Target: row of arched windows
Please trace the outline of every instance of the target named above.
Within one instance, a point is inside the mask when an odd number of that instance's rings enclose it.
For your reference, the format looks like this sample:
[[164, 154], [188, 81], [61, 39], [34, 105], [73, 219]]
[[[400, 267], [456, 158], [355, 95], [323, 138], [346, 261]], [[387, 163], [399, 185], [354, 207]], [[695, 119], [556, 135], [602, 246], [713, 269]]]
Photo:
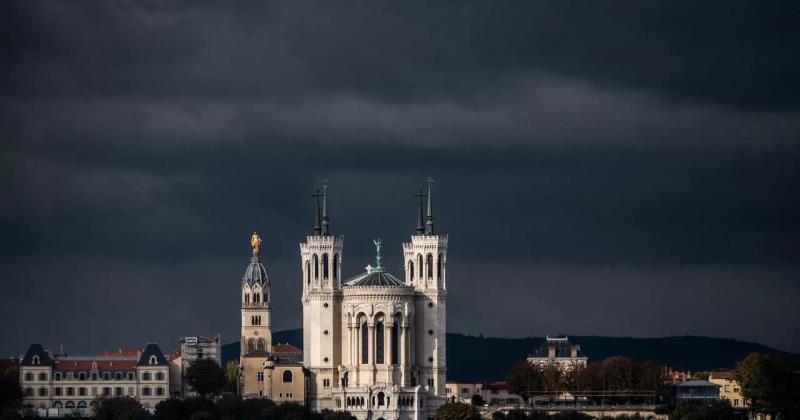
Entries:
[[412, 396], [400, 396], [398, 400], [398, 406], [401, 407], [413, 407], [414, 403], [414, 397]]
[[[413, 282], [416, 275], [418, 279], [432, 279], [433, 277], [434, 268], [433, 255], [429, 253], [423, 260], [423, 254], [418, 254], [416, 270], [415, 269], [414, 260], [409, 260], [407, 272], [409, 273], [410, 280]], [[443, 263], [444, 257], [443, 253], [439, 253], [436, 263], [436, 274], [438, 279], [443, 278]]]
[[266, 342], [262, 337], [257, 340], [250, 338], [247, 343], [247, 352], [249, 353], [262, 352], [266, 352]]
[[[252, 303], [261, 303], [263, 298], [263, 302], [268, 302], [268, 296], [266, 292], [262, 293], [261, 293], [256, 292], [252, 293]], [[245, 293], [244, 298], [244, 303], [251, 303], [251, 294], [249, 293]]]
[[[385, 338], [386, 334], [390, 335], [390, 350], [391, 359], [388, 364], [395, 365], [399, 363], [399, 337], [400, 315], [396, 314], [393, 324], [390, 328], [385, 325], [383, 315], [379, 313], [376, 317], [374, 330], [375, 364], [387, 364], [385, 344]], [[360, 326], [361, 354], [360, 358], [361, 364], [369, 364], [369, 326], [365, 316], [360, 316]]]
[[256, 326], [261, 325], [261, 316], [259, 315], [253, 315], [255, 316], [251, 316], [251, 325], [252, 325]]
[[333, 280], [338, 280], [339, 264], [339, 254], [333, 254], [333, 262], [331, 266], [329, 254], [326, 253], [322, 255], [322, 262], [320, 265], [320, 259], [318, 255], [314, 254], [311, 262], [307, 261], [306, 264], [305, 270], [307, 285], [310, 285], [312, 278], [312, 274], [315, 281], [320, 279], [320, 271], [322, 271], [322, 278], [325, 279], [333, 278]]

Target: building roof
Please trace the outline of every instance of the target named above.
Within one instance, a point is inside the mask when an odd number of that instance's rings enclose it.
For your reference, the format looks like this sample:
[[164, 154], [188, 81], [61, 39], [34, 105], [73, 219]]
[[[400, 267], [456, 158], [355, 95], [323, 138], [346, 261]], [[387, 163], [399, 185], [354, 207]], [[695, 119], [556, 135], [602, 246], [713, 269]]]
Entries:
[[343, 286], [352, 287], [408, 287], [405, 283], [390, 273], [386, 272], [383, 268], [367, 266], [367, 271], [356, 276], [352, 277], [344, 282]]
[[302, 353], [302, 349], [290, 344], [286, 343], [278, 343], [273, 345], [272, 349], [274, 353]]
[[243, 282], [251, 286], [257, 284], [263, 287], [270, 287], [270, 281], [267, 271], [262, 262], [258, 254], [258, 249], [254, 249], [253, 252], [250, 263], [246, 269], [242, 279]]
[[104, 352], [99, 354], [99, 357], [125, 357], [138, 358], [141, 353], [141, 349], [129, 348], [121, 348], [115, 352]]
[[[144, 349], [138, 361], [137, 365], [142, 366], [147, 366], [151, 365], [160, 366], [165, 366], [169, 364], [167, 360], [160, 349], [158, 345], [153, 343], [148, 343]], [[151, 356], [155, 356], [155, 363], [150, 363]]]
[[694, 380], [690, 380], [678, 383], [673, 386], [677, 387], [720, 387], [720, 385], [709, 382], [709, 381], [693, 379]]
[[[47, 365], [47, 366], [52, 365], [52, 359], [49, 353], [45, 351], [41, 344], [31, 344], [25, 355], [22, 360], [21, 365], [24, 366]], [[34, 364], [33, 362], [35, 356], [38, 356], [38, 363]]]
[[734, 380], [734, 373], [730, 371], [721, 371], [719, 372], [711, 372], [709, 375], [709, 380], [713, 379], [717, 379]]
[[59, 371], [92, 371], [96, 363], [97, 371], [135, 371], [136, 365], [136, 360], [104, 360], [101, 358], [96, 359], [76, 360], [57, 360], [54, 366], [54, 370]]
[[[555, 357], [571, 357], [571, 353], [573, 345], [569, 340], [567, 336], [548, 337], [548, 336], [543, 344], [534, 349], [532, 356], [535, 357], [541, 357], [545, 358], [549, 357], [549, 348], [555, 348]], [[580, 348], [576, 348], [578, 357], [583, 357], [583, 355], [580, 351]]]

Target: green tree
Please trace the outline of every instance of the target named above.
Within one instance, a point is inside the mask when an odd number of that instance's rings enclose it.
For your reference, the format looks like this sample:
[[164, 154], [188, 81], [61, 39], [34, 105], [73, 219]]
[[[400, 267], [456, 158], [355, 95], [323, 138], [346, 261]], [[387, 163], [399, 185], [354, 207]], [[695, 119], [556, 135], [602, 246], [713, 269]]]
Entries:
[[160, 420], [180, 420], [188, 418], [189, 415], [188, 410], [184, 401], [172, 398], [159, 402], [155, 407], [156, 411], [154, 417]]
[[458, 403], [448, 403], [442, 406], [436, 411], [435, 420], [480, 420], [481, 418], [480, 414], [476, 408], [472, 404]]
[[774, 417], [780, 412], [785, 418], [800, 414], [800, 384], [797, 373], [786, 359], [778, 356], [758, 353], [751, 353], [738, 363], [734, 371], [734, 377], [740, 385], [744, 397], [753, 411], [772, 415]]
[[106, 398], [101, 397], [95, 400], [94, 416], [95, 420], [137, 420], [150, 418], [149, 414], [142, 407], [136, 400], [130, 397]]
[[184, 374], [184, 379], [191, 388], [200, 395], [205, 396], [219, 394], [226, 385], [226, 372], [212, 359], [204, 358], [191, 363]]
[[357, 419], [349, 412], [345, 411], [336, 411], [332, 410], [324, 409], [319, 414], [322, 420], [353, 420]]
[[734, 418], [734, 411], [730, 404], [727, 400], [721, 399], [719, 400], [682, 402], [675, 408], [670, 416], [670, 419], [681, 420], [724, 420]]
[[527, 398], [543, 390], [544, 375], [543, 371], [540, 367], [532, 365], [526, 361], [522, 361], [513, 366], [506, 379], [507, 385], [510, 392]]
[[238, 361], [232, 360], [227, 363], [225, 368], [226, 374], [226, 379], [227, 383], [225, 389], [226, 391], [234, 393], [238, 393], [239, 366]]

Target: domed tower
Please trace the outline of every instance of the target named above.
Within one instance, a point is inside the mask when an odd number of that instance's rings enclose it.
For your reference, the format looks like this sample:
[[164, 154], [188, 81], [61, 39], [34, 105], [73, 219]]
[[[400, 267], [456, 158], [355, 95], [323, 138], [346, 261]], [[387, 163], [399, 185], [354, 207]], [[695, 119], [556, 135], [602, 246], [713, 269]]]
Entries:
[[323, 180], [323, 192], [314, 194], [315, 202], [315, 224], [312, 232], [300, 246], [303, 293], [302, 297], [303, 313], [303, 343], [304, 365], [311, 373], [309, 388], [309, 399], [311, 408], [316, 409], [317, 395], [320, 393], [329, 394], [332, 387], [338, 387], [339, 367], [342, 363], [341, 348], [341, 273], [343, 242], [343, 237], [330, 234], [327, 200], [328, 182]]
[[[435, 233], [432, 203], [432, 186], [433, 180], [429, 178], [427, 182], [427, 194], [420, 192], [416, 231], [411, 237], [411, 242], [403, 244], [406, 283], [415, 289], [414, 357], [414, 374], [417, 383], [427, 388], [436, 395], [445, 396], [446, 356], [446, 275], [448, 235]], [[423, 205], [426, 201], [427, 211], [423, 217]]]
[[258, 234], [254, 232], [251, 238], [252, 256], [242, 279], [241, 290], [241, 317], [240, 360], [241, 376], [240, 380], [241, 394], [246, 397], [262, 396], [263, 373], [261, 369], [268, 355], [272, 349], [271, 312], [270, 299], [271, 285], [267, 271], [259, 255], [262, 241]]

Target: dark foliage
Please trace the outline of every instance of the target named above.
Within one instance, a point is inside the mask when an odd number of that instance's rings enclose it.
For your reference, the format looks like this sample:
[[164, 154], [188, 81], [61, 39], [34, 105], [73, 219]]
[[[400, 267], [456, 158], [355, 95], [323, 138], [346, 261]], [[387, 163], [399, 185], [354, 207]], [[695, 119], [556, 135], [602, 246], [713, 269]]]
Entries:
[[94, 416], [95, 420], [131, 420], [150, 419], [149, 415], [135, 399], [128, 397], [119, 397], [115, 398], [98, 398], [95, 400], [96, 404], [94, 411]]
[[213, 394], [215, 395], [221, 392], [225, 387], [227, 382], [225, 370], [220, 367], [213, 359], [200, 359], [191, 364], [184, 374], [184, 380], [199, 394], [205, 396]]

